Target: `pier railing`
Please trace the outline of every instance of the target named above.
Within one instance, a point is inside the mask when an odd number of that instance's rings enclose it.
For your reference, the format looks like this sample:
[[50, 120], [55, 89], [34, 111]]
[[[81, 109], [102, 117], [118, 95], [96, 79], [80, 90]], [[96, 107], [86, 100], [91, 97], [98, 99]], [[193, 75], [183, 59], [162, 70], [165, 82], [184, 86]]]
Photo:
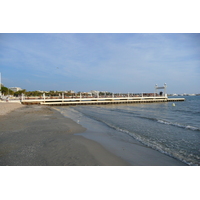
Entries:
[[52, 105], [81, 105], [100, 104], [110, 104], [129, 103], [152, 103], [159, 102], [178, 101], [183, 101], [186, 99], [182, 98], [169, 98], [166, 96], [147, 96], [143, 95], [139, 96], [123, 95], [112, 95], [104, 97], [105, 96], [94, 96], [90, 97], [86, 96], [82, 96], [76, 97], [78, 96], [70, 97], [66, 97], [63, 95], [59, 97], [48, 97], [44, 95], [43, 96], [38, 98], [31, 97], [25, 98], [23, 95], [20, 100], [22, 104], [33, 104]]
[[151, 103], [160, 102], [179, 101], [183, 101], [186, 99], [182, 98], [168, 98], [167, 95], [160, 95], [153, 93], [118, 93], [106, 95], [92, 95], [92, 96], [82, 94], [74, 96], [67, 96], [62, 93], [62, 95], [58, 96], [47, 96], [45, 93], [41, 96], [37, 97], [31, 96], [33, 97], [26, 97], [26, 96], [22, 94], [22, 96], [17, 98], [16, 97], [4, 98], [4, 101], [11, 102], [18, 102], [24, 104], [33, 104], [54, 105], [80, 105], [101, 104], [110, 104], [129, 103]]

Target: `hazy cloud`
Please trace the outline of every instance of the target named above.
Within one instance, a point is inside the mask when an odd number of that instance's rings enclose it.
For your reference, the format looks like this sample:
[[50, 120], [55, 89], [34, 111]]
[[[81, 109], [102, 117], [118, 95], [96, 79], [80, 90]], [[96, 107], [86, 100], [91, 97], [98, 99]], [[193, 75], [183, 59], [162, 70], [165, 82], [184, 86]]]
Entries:
[[162, 84], [167, 83], [169, 92], [190, 92], [195, 93], [200, 92], [199, 89], [200, 82], [199, 78], [200, 72], [200, 34], [0, 34], [0, 71], [2, 71], [4, 84], [9, 84], [8, 79], [12, 79], [16, 86], [20, 86], [29, 90], [41, 89], [46, 90], [57, 89], [65, 90], [70, 89], [82, 91], [86, 91], [93, 89], [115, 91], [122, 90], [126, 92], [152, 91], [155, 83]]

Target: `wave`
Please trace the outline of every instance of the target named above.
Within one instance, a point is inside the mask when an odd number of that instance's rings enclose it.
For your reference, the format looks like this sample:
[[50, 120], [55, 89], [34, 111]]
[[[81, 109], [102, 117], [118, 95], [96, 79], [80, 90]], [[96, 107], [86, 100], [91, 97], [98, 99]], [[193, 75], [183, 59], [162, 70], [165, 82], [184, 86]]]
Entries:
[[[194, 156], [191, 152], [189, 156], [188, 157], [187, 153], [182, 150], [183, 151], [171, 151], [169, 147], [165, 146], [167, 145], [158, 140], [151, 140], [151, 139], [132, 131], [128, 130], [125, 128], [119, 127], [106, 121], [98, 119], [94, 119], [113, 129], [120, 132], [127, 134], [143, 144], [144, 145], [148, 147], [158, 151], [164, 154], [179, 160], [188, 165], [197, 165], [195, 160], [199, 160], [200, 158], [199, 156], [195, 155]], [[186, 128], [196, 129], [196, 127], [187, 126]], [[168, 122], [167, 122], [165, 123], [170, 123]], [[160, 121], [162, 121], [161, 119]]]
[[[182, 150], [180, 151], [175, 150], [175, 151], [166, 144], [166, 142], [159, 138], [155, 139], [153, 139], [149, 138], [149, 136], [141, 134], [137, 132], [127, 129], [127, 127], [119, 125], [120, 124], [113, 123], [106, 119], [98, 116], [94, 116], [94, 113], [89, 112], [85, 112], [72, 108], [76, 111], [75, 114], [77, 114], [80, 118], [80, 115], [84, 116], [91, 119], [99, 122], [112, 129], [123, 133], [128, 135], [132, 137], [138, 141], [142, 144], [148, 147], [158, 151], [169, 156], [179, 160], [189, 165], [196, 165], [197, 161], [195, 161], [200, 159], [195, 157], [191, 152], [189, 156], [188, 157], [187, 152], [186, 152]], [[181, 128], [186, 128], [194, 130], [199, 130], [198, 128], [190, 126], [184, 126], [180, 124], [176, 123], [174, 123], [160, 119], [145, 117], [143, 117], [139, 116], [142, 118], [153, 121], [156, 123], [162, 123], [162, 124], [178, 126]], [[135, 116], [131, 115], [133, 116], [131, 117], [137, 117]]]
[[[188, 125], [184, 125], [180, 123], [176, 122], [171, 122], [161, 119], [154, 118], [150, 117], [146, 117], [135, 114], [134, 115], [133, 117], [141, 118], [142, 119], [146, 119], [152, 121], [156, 121], [156, 122], [168, 125], [176, 126], [177, 127], [191, 130], [196, 131], [200, 131], [200, 128], [194, 126]], [[134, 113], [127, 112], [123, 112], [126, 113], [132, 114]]]
[[[162, 124], [174, 126], [185, 129], [188, 129], [194, 131], [200, 131], [200, 128], [193, 126], [189, 125], [185, 125], [177, 122], [173, 122], [167, 121], [163, 119], [157, 119], [157, 118], [141, 116], [139, 113], [131, 111], [123, 110], [119, 109], [111, 110], [110, 108], [110, 112], [111, 111], [117, 112], [121, 114], [121, 113], [131, 115], [131, 117], [134, 117], [148, 120], [157, 122]], [[106, 124], [108, 123], [104, 121], [97, 118], [93, 115], [91, 115], [88, 113], [82, 113], [85, 115], [91, 118], [104, 123]], [[107, 125], [110, 126], [110, 125], [111, 124]]]
[[200, 131], [200, 128], [194, 127], [195, 126], [185, 125], [178, 123], [169, 122], [164, 120], [158, 119], [157, 122], [160, 123], [168, 125], [176, 126], [181, 128], [188, 129], [195, 131]]
[[[95, 119], [97, 121], [102, 123], [110, 128], [111, 128], [117, 131], [127, 134], [143, 144], [144, 145], [148, 147], [158, 151], [164, 154], [179, 160], [189, 165], [196, 165], [193, 160], [190, 159], [192, 158], [185, 159], [185, 154], [184, 156], [179, 153], [181, 152], [174, 152], [169, 149], [170, 148], [165, 147], [165, 144], [163, 144], [158, 141], [151, 140], [150, 138], [146, 138], [146, 137], [136, 133], [137, 132], [132, 132], [128, 130], [125, 128], [120, 127], [116, 126], [113, 124], [109, 123], [106, 121], [94, 118], [91, 119]], [[195, 156], [192, 154], [190, 154], [190, 157]], [[90, 118], [89, 115], [88, 117]]]

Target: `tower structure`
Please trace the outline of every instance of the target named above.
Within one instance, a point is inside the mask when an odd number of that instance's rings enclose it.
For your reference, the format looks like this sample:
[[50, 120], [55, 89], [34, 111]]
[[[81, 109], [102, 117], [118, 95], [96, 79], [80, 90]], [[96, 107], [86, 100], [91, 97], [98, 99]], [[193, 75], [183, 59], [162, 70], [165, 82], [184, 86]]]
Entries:
[[[161, 90], [160, 95], [163, 96], [167, 97], [166, 88], [167, 88], [167, 84], [165, 82], [164, 86], [160, 87], [158, 87], [157, 83], [155, 86], [155, 93], [156, 95], [159, 89], [164, 89], [164, 94]], [[154, 96], [155, 96], [155, 95], [154, 94]]]

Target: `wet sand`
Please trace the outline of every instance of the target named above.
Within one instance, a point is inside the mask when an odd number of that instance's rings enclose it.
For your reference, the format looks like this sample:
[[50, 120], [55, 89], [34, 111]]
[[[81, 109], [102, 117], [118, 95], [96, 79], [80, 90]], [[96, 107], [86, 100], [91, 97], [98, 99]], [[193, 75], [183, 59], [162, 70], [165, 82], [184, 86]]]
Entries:
[[[45, 106], [24, 106], [20, 104], [13, 106], [12, 108], [5, 104], [4, 107], [3, 115], [0, 116], [0, 165], [3, 166], [99, 166], [117, 166], [130, 165], [120, 158], [114, 155], [105, 149], [99, 144], [95, 142], [74, 134], [84, 132], [85, 128], [70, 119], [63, 116], [57, 111]], [[0, 111], [3, 106], [1, 104]]]

